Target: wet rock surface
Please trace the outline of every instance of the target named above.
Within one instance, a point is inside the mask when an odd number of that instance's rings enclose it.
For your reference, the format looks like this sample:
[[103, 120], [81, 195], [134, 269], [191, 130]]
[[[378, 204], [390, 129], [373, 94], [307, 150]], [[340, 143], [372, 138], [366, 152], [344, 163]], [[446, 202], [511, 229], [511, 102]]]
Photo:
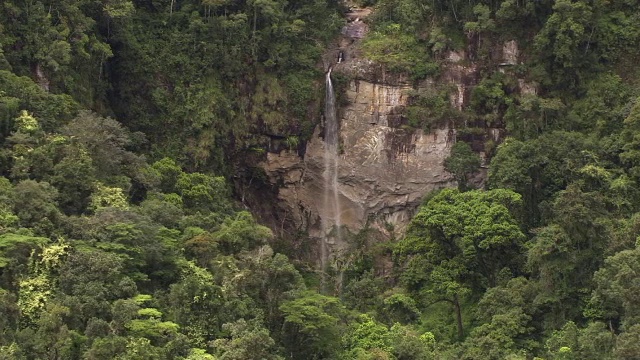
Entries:
[[[443, 162], [449, 154], [455, 133], [446, 127], [427, 133], [388, 126], [397, 115], [398, 109], [406, 106], [408, 86], [393, 86], [371, 83], [361, 80], [354, 80], [349, 85], [347, 96], [348, 104], [340, 111], [340, 159], [338, 169], [338, 190], [341, 212], [341, 224], [351, 232], [356, 232], [369, 225], [383, 231], [391, 224], [397, 230], [404, 228], [419, 205], [424, 195], [436, 188], [455, 185], [452, 176], [444, 169]], [[263, 166], [272, 184], [280, 184], [278, 196], [282, 210], [302, 230], [308, 231], [312, 237], [322, 238], [321, 227], [322, 219], [334, 214], [326, 214], [322, 202], [322, 194], [326, 191], [323, 178], [324, 164], [324, 143], [319, 126], [307, 146], [304, 159], [289, 151], [269, 155]], [[337, 251], [346, 244], [334, 244]]]
[[[382, 234], [392, 229], [397, 232], [403, 231], [426, 194], [435, 189], [456, 184], [453, 178], [443, 167], [455, 139], [455, 131], [446, 127], [433, 130], [429, 133], [404, 127], [404, 111], [408, 103], [411, 87], [405, 77], [385, 73], [384, 69], [367, 59], [361, 57], [358, 51], [358, 42], [369, 29], [364, 20], [370, 9], [351, 9], [337, 48], [329, 52], [325, 60], [325, 66], [350, 79], [344, 93], [345, 101], [338, 111], [339, 131], [339, 153], [337, 184], [341, 226], [353, 234], [366, 227], [377, 228]], [[323, 175], [326, 165], [322, 123], [307, 144], [303, 157], [294, 152], [284, 151], [278, 154], [271, 153], [261, 165], [273, 185], [278, 187], [278, 205], [281, 216], [311, 237], [328, 243], [334, 258], [347, 249], [346, 241], [329, 236], [323, 222], [337, 217], [329, 212], [323, 201], [327, 186]]]
[[[369, 28], [363, 20], [370, 11], [362, 9], [352, 9], [347, 15], [347, 21], [336, 47], [324, 56], [325, 69], [349, 79], [346, 88], [342, 90], [343, 102], [337, 112], [339, 127], [338, 140], [337, 193], [339, 216], [330, 211], [323, 201], [328, 190], [323, 174], [326, 169], [324, 131], [322, 124], [318, 125], [302, 156], [295, 152], [270, 153], [262, 165], [270, 183], [277, 188], [277, 206], [280, 219], [322, 243], [329, 244], [332, 258], [339, 259], [341, 253], [348, 250], [347, 240], [329, 235], [325, 222], [335, 219], [352, 234], [366, 227], [377, 229], [382, 235], [401, 234], [425, 196], [434, 189], [456, 186], [453, 176], [444, 169], [444, 162], [456, 140], [456, 131], [450, 123], [427, 132], [407, 127], [405, 115], [411, 89], [438, 86], [435, 79], [428, 79], [419, 84], [412, 83], [401, 75], [386, 73], [382, 67], [359, 54], [358, 44]], [[452, 108], [462, 111], [468, 105], [472, 89], [478, 82], [479, 68], [464, 50], [451, 51], [444, 55], [442, 70], [437, 80], [438, 84], [451, 87], [450, 100]], [[514, 41], [507, 41], [502, 48], [502, 66], [506, 71], [518, 63], [518, 44]], [[505, 135], [501, 128], [488, 128], [486, 136], [480, 138], [499, 143]], [[470, 182], [473, 186], [482, 187], [486, 178], [486, 160]], [[536, 85], [521, 81], [518, 86], [523, 94], [535, 94]], [[482, 147], [478, 152], [484, 161], [486, 156]]]

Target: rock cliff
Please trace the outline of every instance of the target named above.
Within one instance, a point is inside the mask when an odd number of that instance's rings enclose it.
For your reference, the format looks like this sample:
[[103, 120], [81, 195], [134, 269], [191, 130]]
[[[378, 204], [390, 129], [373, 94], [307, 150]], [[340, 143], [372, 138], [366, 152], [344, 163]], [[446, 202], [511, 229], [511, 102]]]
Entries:
[[[337, 116], [339, 123], [339, 156], [337, 175], [337, 198], [340, 206], [330, 207], [323, 203], [327, 189], [325, 174], [325, 146], [322, 124], [318, 125], [302, 156], [294, 151], [271, 152], [261, 164], [273, 186], [277, 188], [277, 205], [282, 223], [287, 223], [308, 234], [315, 243], [328, 245], [331, 258], [340, 259], [340, 254], [348, 250], [349, 236], [337, 235], [334, 229], [327, 230], [326, 223], [340, 224], [342, 229], [339, 234], [353, 234], [365, 228], [373, 229], [388, 236], [397, 235], [403, 231], [425, 195], [434, 189], [456, 185], [452, 176], [444, 169], [444, 160], [449, 156], [451, 147], [456, 140], [456, 131], [451, 125], [443, 125], [427, 133], [405, 126], [405, 110], [409, 102], [409, 91], [417, 87], [434, 87], [434, 80], [427, 80], [420, 84], [411, 84], [401, 76], [386, 74], [383, 69], [357, 53], [357, 44], [369, 28], [360, 20], [369, 12], [357, 10], [347, 15], [348, 22], [335, 49], [325, 57], [325, 69], [332, 67], [335, 73], [349, 79], [346, 88], [342, 88], [342, 101]], [[477, 83], [478, 67], [463, 51], [450, 51], [443, 59], [443, 66], [438, 81], [451, 86], [450, 101], [452, 109], [463, 110], [468, 103], [472, 88]], [[506, 67], [517, 64], [518, 52], [517, 43], [513, 41], [503, 44], [501, 66]], [[486, 136], [480, 136], [480, 143], [486, 138], [498, 143], [502, 137], [502, 129], [486, 128]], [[472, 182], [482, 187], [487, 168], [479, 170]], [[525, 93], [536, 88], [521, 82], [520, 91]], [[480, 154], [483, 159], [485, 154], [480, 146]]]
[[[353, 80], [349, 85], [346, 96], [348, 104], [340, 110], [340, 159], [338, 169], [338, 182], [341, 224], [351, 232], [356, 232], [367, 226], [373, 226], [383, 231], [390, 225], [400, 229], [406, 225], [425, 194], [434, 189], [454, 184], [451, 175], [443, 168], [443, 161], [448, 155], [454, 136], [453, 130], [444, 128], [426, 134], [421, 131], [409, 131], [389, 125], [407, 103], [407, 86], [394, 86], [372, 83], [362, 80]], [[269, 154], [263, 166], [273, 184], [280, 184], [278, 198], [285, 213], [302, 229], [308, 231], [311, 237], [321, 238], [321, 220], [326, 217], [335, 218], [335, 214], [328, 214], [320, 202], [325, 191], [323, 175], [324, 167], [324, 143], [320, 126], [307, 146], [303, 159], [294, 152], [284, 151], [279, 154]], [[345, 244], [335, 244], [337, 248], [343, 248]]]
[[336, 208], [340, 209], [339, 224], [350, 233], [356, 233], [366, 227], [377, 229], [381, 232], [402, 231], [421, 202], [422, 198], [433, 189], [455, 185], [453, 178], [444, 168], [443, 163], [448, 156], [455, 137], [455, 131], [445, 126], [429, 132], [402, 127], [404, 110], [408, 103], [411, 86], [400, 77], [387, 77], [377, 66], [355, 54], [351, 43], [362, 37], [367, 29], [358, 16], [351, 15], [338, 49], [330, 55], [331, 59], [340, 59], [340, 63], [334, 65], [335, 72], [350, 79], [337, 115], [339, 120], [338, 207], [328, 207], [323, 204], [323, 195], [327, 191], [324, 177], [325, 147], [322, 124], [318, 125], [302, 157], [295, 152], [269, 153], [262, 165], [271, 183], [278, 186], [278, 205], [282, 215], [315, 240], [328, 242], [333, 258], [346, 249], [348, 236], [332, 236], [324, 233], [323, 221], [336, 222], [337, 214], [330, 213]]

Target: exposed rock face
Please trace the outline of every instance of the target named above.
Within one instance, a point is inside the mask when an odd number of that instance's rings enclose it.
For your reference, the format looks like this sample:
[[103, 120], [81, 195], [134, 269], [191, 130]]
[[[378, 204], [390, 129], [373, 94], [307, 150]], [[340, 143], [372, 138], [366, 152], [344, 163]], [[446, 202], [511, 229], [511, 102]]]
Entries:
[[503, 43], [503, 65], [516, 65], [518, 62], [519, 51], [517, 42], [515, 40], [511, 40]]
[[[499, 70], [504, 73], [508, 67], [518, 65], [519, 61], [518, 60], [520, 53], [517, 41], [515, 40], [511, 40], [503, 43], [502, 50], [502, 63], [498, 64], [501, 68]], [[518, 89], [521, 95], [537, 95], [537, 84], [528, 82], [521, 78], [517, 79], [518, 83]]]
[[41, 88], [47, 92], [49, 92], [50, 88], [50, 82], [43, 70], [41, 65], [38, 63], [34, 65], [36, 66], [32, 66], [32, 71], [36, 80], [36, 82]]
[[475, 63], [465, 63], [466, 55], [464, 51], [451, 51], [446, 55], [447, 64], [441, 77], [440, 82], [449, 83], [455, 86], [456, 91], [450, 93], [450, 102], [452, 107], [461, 111], [464, 107], [470, 97], [470, 92], [472, 87], [477, 81], [477, 67]]
[[358, 18], [356, 16], [349, 24], [343, 28], [342, 33], [345, 37], [356, 39], [360, 39], [364, 37], [368, 30], [368, 25]]
[[[345, 91], [346, 103], [338, 110], [340, 147], [337, 182], [338, 206], [326, 206], [325, 153], [322, 124], [318, 126], [302, 157], [293, 152], [285, 151], [279, 154], [269, 154], [267, 160], [262, 164], [272, 184], [278, 186], [278, 199], [281, 219], [307, 233], [314, 239], [329, 245], [332, 258], [338, 259], [347, 246], [342, 236], [332, 236], [326, 225], [327, 221], [340, 224], [353, 234], [366, 227], [378, 229], [382, 233], [387, 233], [392, 227], [397, 233], [403, 231], [425, 195], [434, 189], [456, 185], [454, 179], [444, 168], [444, 160], [449, 156], [451, 147], [456, 140], [456, 130], [445, 126], [426, 133], [406, 128], [404, 116], [411, 88], [408, 81], [400, 75], [389, 75], [383, 68], [358, 54], [357, 42], [368, 29], [360, 20], [361, 12], [352, 12], [337, 49], [327, 54], [325, 61], [325, 70], [332, 66], [334, 73], [346, 74], [351, 80]], [[477, 83], [479, 75], [478, 66], [465, 51], [449, 51], [444, 57], [444, 65], [437, 82], [451, 85], [450, 99], [452, 108], [463, 111], [468, 104], [472, 89]], [[482, 187], [486, 178], [486, 156], [484, 144], [488, 141], [498, 145], [504, 137], [504, 128], [488, 127], [485, 134], [475, 139], [467, 139], [483, 159], [483, 166], [469, 182], [477, 187]], [[507, 71], [518, 63], [519, 53], [517, 41], [508, 41], [502, 45], [502, 62], [498, 65], [501, 71]], [[536, 86], [518, 78], [520, 94], [535, 94]], [[429, 87], [437, 86], [433, 79], [424, 81], [420, 86]]]
[[[390, 223], [401, 230], [408, 223], [424, 195], [436, 188], [455, 185], [451, 176], [443, 167], [444, 160], [449, 154], [455, 131], [445, 128], [426, 134], [421, 131], [408, 131], [397, 127], [403, 109], [407, 103], [407, 85], [395, 86], [371, 83], [363, 80], [355, 80], [350, 83], [346, 94], [348, 103], [339, 113], [341, 120], [340, 136], [341, 146], [338, 176], [338, 186], [342, 225], [352, 232], [356, 232], [367, 226], [372, 226], [384, 231]], [[289, 218], [303, 230], [307, 230], [312, 238], [323, 238], [321, 223], [322, 219], [335, 218], [335, 214], [328, 214], [321, 201], [324, 193], [324, 143], [319, 126], [307, 147], [304, 159], [290, 152], [269, 155], [263, 166], [273, 184], [280, 184], [279, 195], [280, 205]], [[334, 254], [344, 249], [345, 244], [332, 243], [332, 250]]]
[[[326, 206], [327, 184], [323, 175], [325, 168], [325, 147], [322, 124], [317, 127], [312, 138], [308, 143], [303, 158], [294, 152], [284, 151], [279, 154], [268, 154], [267, 160], [262, 163], [270, 182], [278, 188], [279, 218], [307, 233], [320, 244], [328, 245], [331, 258], [340, 260], [342, 251], [347, 249], [348, 236], [335, 236], [326, 228], [327, 221], [340, 224], [343, 231], [336, 232], [343, 235], [346, 229], [353, 234], [366, 227], [377, 228], [382, 234], [391, 230], [402, 232], [426, 194], [435, 189], [455, 185], [454, 179], [443, 167], [455, 138], [455, 130], [444, 127], [428, 133], [403, 128], [405, 108], [408, 102], [409, 83], [401, 76], [387, 74], [383, 68], [360, 56], [356, 45], [369, 29], [361, 19], [369, 14], [369, 9], [351, 9], [337, 49], [327, 53], [324, 58], [325, 70], [333, 65], [334, 73], [345, 73], [351, 80], [346, 90], [346, 102], [338, 111], [339, 129], [339, 156], [337, 176], [337, 206]], [[445, 81], [460, 85], [459, 93], [453, 101], [455, 107], [462, 108], [467, 88], [463, 85], [476, 69], [463, 66], [464, 54], [452, 53], [449, 63], [456, 63], [446, 72]], [[340, 210], [339, 216], [333, 212]]]

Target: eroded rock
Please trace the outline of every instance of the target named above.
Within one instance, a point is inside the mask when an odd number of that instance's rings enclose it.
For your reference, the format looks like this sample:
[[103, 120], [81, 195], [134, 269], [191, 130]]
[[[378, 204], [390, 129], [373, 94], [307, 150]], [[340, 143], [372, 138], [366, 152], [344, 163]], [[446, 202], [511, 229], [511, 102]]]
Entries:
[[[402, 111], [407, 104], [409, 85], [397, 86], [371, 83], [363, 80], [350, 81], [346, 94], [348, 103], [340, 112], [340, 155], [338, 175], [338, 194], [341, 224], [353, 234], [369, 225], [383, 232], [392, 224], [394, 229], [401, 231], [407, 225], [425, 194], [436, 188], [455, 185], [453, 178], [444, 168], [443, 163], [449, 153], [455, 134], [453, 130], [444, 127], [425, 134], [420, 130], [410, 130], [399, 127]], [[303, 159], [290, 151], [269, 155], [263, 166], [273, 184], [280, 184], [278, 198], [283, 209], [301, 230], [307, 231], [312, 238], [323, 238], [322, 219], [335, 219], [335, 214], [330, 214], [322, 202], [326, 189], [323, 175], [325, 154], [321, 128], [317, 127], [314, 135], [308, 145]], [[347, 244], [331, 241], [332, 253], [343, 251]]]
[[518, 43], [514, 40], [509, 40], [511, 41], [506, 41], [503, 45], [503, 65], [516, 65], [518, 62], [519, 51], [518, 47]]

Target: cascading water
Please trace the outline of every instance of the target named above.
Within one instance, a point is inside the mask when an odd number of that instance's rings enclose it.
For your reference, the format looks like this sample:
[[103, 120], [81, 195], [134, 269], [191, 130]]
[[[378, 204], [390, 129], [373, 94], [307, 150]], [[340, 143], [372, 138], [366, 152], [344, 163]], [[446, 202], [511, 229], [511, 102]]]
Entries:
[[321, 262], [322, 270], [325, 271], [327, 267], [328, 253], [328, 247], [331, 237], [335, 241], [341, 241], [341, 213], [338, 188], [338, 176], [339, 156], [338, 152], [339, 144], [339, 131], [338, 122], [336, 117], [335, 96], [331, 78], [331, 68], [329, 68], [326, 77], [325, 114], [324, 131], [324, 170], [323, 174], [325, 186], [323, 204], [322, 230], [323, 236], [321, 246]]

